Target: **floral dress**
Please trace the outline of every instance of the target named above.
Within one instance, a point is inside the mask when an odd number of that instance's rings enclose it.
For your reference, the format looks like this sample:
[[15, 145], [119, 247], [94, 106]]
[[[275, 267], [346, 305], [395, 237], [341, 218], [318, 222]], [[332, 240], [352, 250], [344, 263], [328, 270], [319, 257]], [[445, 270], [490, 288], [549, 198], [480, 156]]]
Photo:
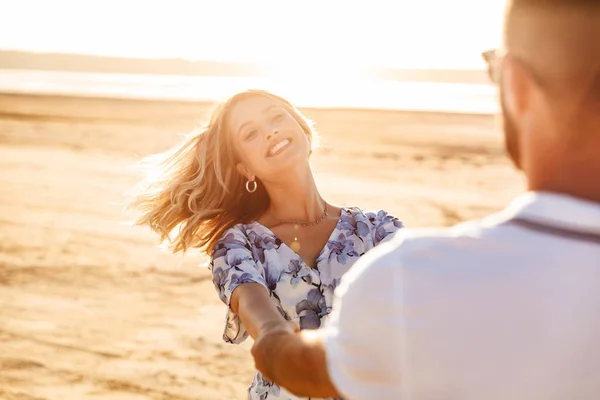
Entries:
[[[325, 246], [317, 257], [316, 266], [312, 268], [305, 264], [301, 257], [280, 240], [271, 230], [257, 222], [236, 225], [225, 232], [214, 248], [209, 267], [212, 272], [213, 282], [222, 301], [229, 307], [232, 292], [237, 286], [250, 282], [261, 284], [269, 291], [272, 300], [285, 318], [298, 323], [301, 329], [318, 329], [330, 312], [334, 292], [341, 278], [362, 255], [403, 227], [402, 222], [384, 211], [365, 212], [355, 207], [342, 209], [341, 216]], [[263, 378], [258, 371], [249, 390], [249, 400], [295, 400], [299, 398]], [[228, 308], [225, 331], [223, 337], [226, 342], [239, 344], [247, 338], [248, 334], [238, 316]]]

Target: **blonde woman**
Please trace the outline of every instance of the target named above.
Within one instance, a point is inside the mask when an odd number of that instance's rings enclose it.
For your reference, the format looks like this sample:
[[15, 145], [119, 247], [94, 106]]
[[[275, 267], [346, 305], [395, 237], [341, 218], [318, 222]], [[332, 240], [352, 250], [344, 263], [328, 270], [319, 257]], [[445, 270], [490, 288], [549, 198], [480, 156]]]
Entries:
[[[271, 93], [253, 90], [236, 94], [216, 108], [207, 126], [188, 138], [182, 145], [166, 155], [133, 205], [142, 213], [136, 223], [149, 226], [165, 240], [169, 239], [173, 252], [184, 252], [190, 248], [200, 248], [211, 256], [210, 268], [218, 295], [228, 308], [224, 340], [238, 345], [250, 335], [255, 339], [269, 331], [318, 328], [330, 311], [333, 293], [343, 275], [359, 257], [402, 227], [402, 222], [384, 211], [367, 212], [355, 207], [340, 207], [327, 202], [319, 192], [308, 160], [317, 137], [308, 120], [288, 101]], [[297, 398], [265, 380], [257, 371], [249, 391], [249, 399], [293, 399]]]

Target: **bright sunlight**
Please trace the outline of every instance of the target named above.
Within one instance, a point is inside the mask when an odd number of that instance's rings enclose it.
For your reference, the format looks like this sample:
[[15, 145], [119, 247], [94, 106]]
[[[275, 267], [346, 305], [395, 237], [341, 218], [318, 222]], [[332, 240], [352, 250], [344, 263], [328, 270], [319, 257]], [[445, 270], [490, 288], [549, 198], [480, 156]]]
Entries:
[[3, 11], [0, 16], [0, 48], [44, 52], [60, 52], [147, 58], [184, 58], [192, 60], [212, 60], [268, 63], [275, 69], [290, 75], [300, 70], [305, 75], [351, 75], [361, 67], [379, 67], [437, 69], [474, 69], [482, 67], [479, 55], [482, 50], [497, 43], [499, 39], [502, 1], [463, 0], [450, 2], [425, 0], [419, 1], [375, 1], [356, 4], [338, 1], [277, 2], [273, 1], [134, 1], [22, 0], [18, 1], [0, 0]]

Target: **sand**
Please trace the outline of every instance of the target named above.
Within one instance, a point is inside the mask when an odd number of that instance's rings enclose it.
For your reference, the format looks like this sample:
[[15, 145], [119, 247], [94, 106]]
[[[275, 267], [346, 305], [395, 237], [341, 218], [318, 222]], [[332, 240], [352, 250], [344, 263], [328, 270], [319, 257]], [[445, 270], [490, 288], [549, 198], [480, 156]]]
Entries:
[[[217, 297], [201, 253], [175, 257], [157, 248], [157, 237], [144, 228], [132, 228], [121, 213], [124, 193], [140, 178], [133, 165], [141, 156], [161, 151], [181, 140], [178, 134], [190, 131], [209, 112], [211, 104], [0, 95], [0, 399], [243, 399], [254, 369], [247, 344], [241, 346], [227, 345], [221, 339], [225, 308]], [[523, 188], [523, 182], [503, 154], [501, 135], [492, 117], [486, 116], [355, 110], [304, 110], [314, 121], [323, 139], [312, 160], [320, 189], [327, 201], [346, 206], [356, 205], [368, 209], [384, 208], [398, 216], [410, 227], [446, 225], [496, 212]]]

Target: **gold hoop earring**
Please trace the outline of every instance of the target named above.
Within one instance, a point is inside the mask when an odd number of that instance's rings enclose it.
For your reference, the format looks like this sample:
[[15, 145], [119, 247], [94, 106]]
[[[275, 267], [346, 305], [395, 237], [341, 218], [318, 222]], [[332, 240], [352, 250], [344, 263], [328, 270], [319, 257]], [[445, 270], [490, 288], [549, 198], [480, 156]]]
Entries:
[[[248, 193], [254, 193], [257, 189], [257, 182], [253, 180], [254, 181], [247, 180], [246, 183], [246, 189]], [[252, 188], [251, 185], [251, 184], [253, 184]]]

